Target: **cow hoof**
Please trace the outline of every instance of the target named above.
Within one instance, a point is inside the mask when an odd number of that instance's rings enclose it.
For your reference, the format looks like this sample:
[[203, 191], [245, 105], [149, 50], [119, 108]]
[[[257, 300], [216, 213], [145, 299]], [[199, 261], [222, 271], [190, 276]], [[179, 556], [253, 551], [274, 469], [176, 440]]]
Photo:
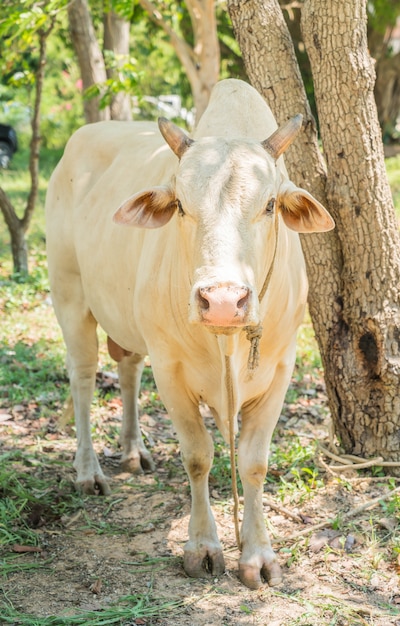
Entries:
[[79, 491], [86, 495], [102, 495], [106, 496], [111, 494], [111, 490], [105, 478], [103, 477], [95, 476], [93, 480], [86, 480], [77, 482], [77, 487]]
[[247, 565], [243, 563], [239, 563], [239, 578], [244, 585], [251, 589], [257, 589], [263, 585], [265, 579], [269, 586], [276, 586], [282, 582], [282, 576], [281, 569], [278, 562], [275, 560], [270, 563], [262, 567], [261, 570], [257, 567], [251, 565]]
[[141, 474], [145, 471], [155, 472], [155, 465], [150, 454], [146, 450], [146, 452], [141, 451], [138, 455], [133, 456], [125, 458], [121, 460], [121, 466], [124, 472], [128, 472], [134, 474]]
[[223, 555], [221, 550], [211, 550], [203, 549], [203, 550], [196, 552], [185, 551], [184, 558], [184, 570], [188, 576], [198, 578], [203, 578], [207, 575], [217, 576], [223, 574], [225, 570], [225, 564]]

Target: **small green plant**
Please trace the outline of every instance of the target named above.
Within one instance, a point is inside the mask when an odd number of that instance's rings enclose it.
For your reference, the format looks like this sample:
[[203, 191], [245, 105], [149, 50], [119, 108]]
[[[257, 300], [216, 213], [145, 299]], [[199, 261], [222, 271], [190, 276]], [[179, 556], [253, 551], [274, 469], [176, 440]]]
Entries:
[[231, 493], [232, 488], [231, 473], [231, 463], [229, 446], [223, 441], [222, 436], [216, 432], [214, 444], [214, 459], [212, 468], [210, 472], [210, 486], [214, 489], [221, 495]]
[[[62, 478], [57, 482], [56, 463], [49, 477], [42, 473], [42, 467], [38, 465], [36, 457], [26, 453], [17, 452], [0, 455], [0, 546], [9, 546], [13, 544], [20, 544], [32, 546], [38, 545], [38, 536], [35, 530], [42, 524], [57, 524], [63, 515], [74, 513], [82, 507], [82, 499], [76, 491], [71, 483]], [[48, 464], [52, 463], [49, 458]]]
[[277, 492], [278, 496], [283, 500], [287, 497], [294, 499], [299, 503], [311, 497], [315, 494], [317, 489], [323, 487], [323, 481], [318, 476], [318, 470], [315, 468], [303, 467], [299, 468], [293, 467], [290, 471], [290, 477], [288, 480], [281, 476], [281, 482]]

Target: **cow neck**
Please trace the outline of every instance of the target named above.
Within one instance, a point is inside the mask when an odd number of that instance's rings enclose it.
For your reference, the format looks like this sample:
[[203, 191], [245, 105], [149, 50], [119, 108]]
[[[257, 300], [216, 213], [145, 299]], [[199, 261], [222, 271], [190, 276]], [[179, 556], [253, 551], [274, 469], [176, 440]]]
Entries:
[[[250, 348], [247, 366], [248, 378], [252, 377], [259, 364], [259, 345], [262, 335], [263, 328], [261, 322], [256, 326], [247, 326], [243, 328], [246, 332], [246, 337], [250, 342]], [[259, 304], [261, 304], [270, 283], [275, 264], [276, 257], [277, 253], [279, 232], [279, 215], [276, 215], [275, 226], [275, 237], [273, 257], [262, 287], [258, 297]]]

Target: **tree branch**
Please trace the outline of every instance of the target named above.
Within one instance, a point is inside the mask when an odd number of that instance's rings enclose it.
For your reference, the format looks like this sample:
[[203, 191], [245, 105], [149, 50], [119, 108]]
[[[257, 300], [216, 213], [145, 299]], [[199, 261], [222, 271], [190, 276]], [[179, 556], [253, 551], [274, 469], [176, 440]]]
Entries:
[[149, 15], [150, 19], [157, 25], [164, 30], [170, 39], [171, 44], [174, 48], [178, 57], [188, 73], [193, 71], [195, 68], [195, 57], [193, 49], [180, 37], [177, 34], [170, 26], [154, 3], [149, 0], [139, 0], [141, 6]]

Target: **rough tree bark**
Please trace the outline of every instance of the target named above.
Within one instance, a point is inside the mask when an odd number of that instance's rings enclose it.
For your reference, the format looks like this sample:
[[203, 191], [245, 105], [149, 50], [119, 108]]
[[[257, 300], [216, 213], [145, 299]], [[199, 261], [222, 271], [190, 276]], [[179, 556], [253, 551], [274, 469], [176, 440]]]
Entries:
[[374, 80], [373, 62], [368, 53], [366, 34], [366, 13], [364, 0], [305, 0], [302, 11], [303, 36], [312, 67], [326, 168], [321, 161], [315, 138], [315, 129], [302, 85], [292, 43], [277, 0], [229, 0], [228, 5], [236, 36], [242, 51], [250, 80], [267, 99], [279, 122], [300, 111], [305, 114], [305, 132], [287, 153], [286, 160], [292, 179], [311, 190], [329, 208], [338, 226], [331, 234], [302, 238], [310, 284], [310, 310], [325, 370], [325, 378], [334, 427], [345, 451], [367, 457], [379, 455], [388, 461], [400, 461], [400, 305], [398, 288], [400, 277], [400, 243], [390, 190], [386, 177], [381, 136], [373, 94]]
[[[118, 63], [122, 63], [128, 58], [129, 52], [129, 44], [130, 22], [119, 16], [115, 12], [111, 11], [104, 14], [104, 49], [114, 53]], [[121, 91], [113, 97], [110, 107], [110, 113], [111, 119], [128, 121], [132, 119], [131, 103], [130, 102], [130, 95]], [[113, 76], [116, 70], [106, 69], [108, 79]]]
[[[73, 0], [68, 5], [68, 14], [71, 38], [76, 52], [81, 73], [82, 85], [84, 91], [95, 84], [105, 82], [107, 78], [104, 59], [95, 34], [87, 0]], [[100, 97], [95, 97], [90, 99], [84, 100], [84, 113], [86, 122], [89, 123], [110, 119], [110, 111], [108, 107], [100, 110], [99, 103]]]
[[190, 83], [193, 96], [197, 122], [207, 106], [212, 88], [219, 79], [220, 53], [217, 31], [214, 0], [187, 0], [186, 4], [190, 15], [193, 31], [194, 43], [193, 48], [175, 32], [164, 18], [159, 8], [149, 0], [139, 0], [142, 8], [146, 10], [153, 21], [165, 31], [179, 59], [184, 67]]

